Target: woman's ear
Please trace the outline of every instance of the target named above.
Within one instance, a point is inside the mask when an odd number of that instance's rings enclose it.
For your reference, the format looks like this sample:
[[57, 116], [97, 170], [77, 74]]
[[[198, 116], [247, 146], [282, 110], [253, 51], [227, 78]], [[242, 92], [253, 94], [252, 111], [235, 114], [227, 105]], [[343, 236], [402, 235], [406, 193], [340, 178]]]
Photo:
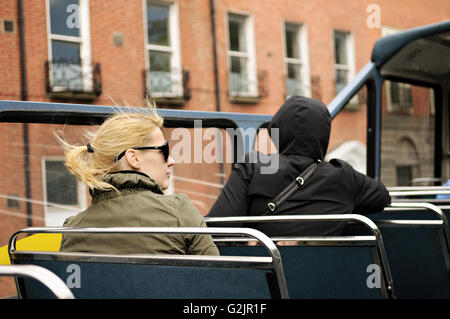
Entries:
[[139, 170], [141, 165], [140, 160], [136, 151], [132, 149], [128, 149], [126, 152], [124, 157], [128, 165], [134, 170]]

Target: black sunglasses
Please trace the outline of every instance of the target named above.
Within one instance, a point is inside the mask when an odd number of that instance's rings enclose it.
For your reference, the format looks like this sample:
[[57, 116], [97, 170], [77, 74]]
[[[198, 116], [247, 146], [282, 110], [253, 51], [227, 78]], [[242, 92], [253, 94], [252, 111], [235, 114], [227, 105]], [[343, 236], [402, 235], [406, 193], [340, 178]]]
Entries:
[[[163, 153], [165, 161], [167, 162], [169, 155], [170, 151], [169, 150], [169, 144], [167, 140], [163, 145], [159, 146], [133, 147], [130, 149], [139, 150], [161, 150]], [[126, 150], [122, 152], [116, 157], [116, 161], [118, 161], [125, 155], [126, 151]]]

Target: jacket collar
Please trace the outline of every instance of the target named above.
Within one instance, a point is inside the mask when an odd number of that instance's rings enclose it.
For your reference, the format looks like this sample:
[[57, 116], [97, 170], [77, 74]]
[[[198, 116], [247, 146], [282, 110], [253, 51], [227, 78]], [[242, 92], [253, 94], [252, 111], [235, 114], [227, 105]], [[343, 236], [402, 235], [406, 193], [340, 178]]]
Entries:
[[114, 190], [107, 190], [91, 189], [90, 193], [92, 197], [92, 202], [94, 203], [104, 199], [111, 198], [131, 193], [142, 191], [151, 191], [158, 194], [163, 194], [163, 191], [159, 185], [152, 179], [144, 173], [133, 171], [121, 171], [117, 172], [106, 174], [101, 177], [102, 181], [110, 184], [118, 189], [119, 193]]

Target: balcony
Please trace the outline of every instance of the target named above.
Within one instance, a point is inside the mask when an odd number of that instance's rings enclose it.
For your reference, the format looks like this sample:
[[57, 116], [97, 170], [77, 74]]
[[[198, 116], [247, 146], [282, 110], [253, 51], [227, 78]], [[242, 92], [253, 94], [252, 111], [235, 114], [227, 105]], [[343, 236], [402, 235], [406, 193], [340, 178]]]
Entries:
[[286, 99], [292, 96], [305, 96], [320, 100], [322, 99], [320, 77], [318, 76], [311, 76], [308, 82], [305, 78], [297, 78], [283, 77], [284, 82], [285, 80]]
[[99, 63], [85, 63], [80, 60], [75, 61], [68, 59], [64, 60], [47, 61], [45, 63], [46, 85], [46, 90], [47, 94], [50, 98], [75, 100], [92, 101], [96, 99], [102, 92], [102, 87], [100, 65]]
[[178, 69], [173, 69], [168, 71], [164, 70], [146, 70], [143, 72], [144, 84], [144, 96], [148, 96], [154, 100], [158, 106], [182, 106], [191, 98], [189, 78], [189, 70], [184, 69], [181, 71]]
[[263, 70], [259, 70], [255, 73], [257, 78], [253, 79], [245, 72], [229, 72], [229, 88], [228, 93], [230, 103], [257, 104], [261, 98], [268, 96], [267, 83], [267, 71]]
[[298, 95], [305, 95], [306, 91], [305, 85], [300, 79], [292, 78], [286, 78], [286, 88], [287, 92], [286, 96], [288, 97]]

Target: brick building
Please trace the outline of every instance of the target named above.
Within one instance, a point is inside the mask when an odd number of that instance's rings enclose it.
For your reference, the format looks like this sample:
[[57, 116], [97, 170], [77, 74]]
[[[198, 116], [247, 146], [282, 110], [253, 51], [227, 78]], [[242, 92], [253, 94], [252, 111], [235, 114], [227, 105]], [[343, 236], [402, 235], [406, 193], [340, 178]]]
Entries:
[[[329, 103], [340, 89], [369, 61], [373, 45], [379, 37], [396, 31], [450, 19], [450, 3], [446, 0], [427, 1], [349, 0], [282, 0], [175, 0], [171, 1], [121, 0], [32, 0], [12, 1], [0, 0], [0, 100], [19, 100], [79, 103], [102, 105], [121, 104], [124, 99], [131, 105], [143, 106], [146, 93], [153, 98], [159, 107], [195, 110], [273, 114], [288, 96], [299, 94], [310, 96]], [[0, 169], [3, 180], [0, 186], [0, 246], [6, 244], [12, 232], [31, 224], [35, 226], [51, 224], [56, 215], [67, 216], [60, 211], [70, 207], [68, 215], [88, 205], [87, 190], [63, 172], [62, 154], [53, 137], [53, 131], [63, 130], [66, 137], [80, 140], [80, 128], [66, 128], [55, 126], [29, 125], [31, 201], [24, 201], [26, 191], [24, 165], [23, 148], [23, 124], [1, 124], [0, 144], [8, 146], [8, 151], [0, 156], [4, 164]], [[356, 155], [364, 146], [366, 137], [364, 94], [364, 89], [333, 122], [330, 152], [334, 155], [342, 153], [346, 144]], [[429, 98], [429, 91], [395, 84], [385, 90], [386, 127], [395, 127], [400, 114], [409, 114], [409, 121], [421, 126], [425, 119], [418, 119], [423, 108], [412, 102]], [[211, 170], [183, 175], [179, 169], [176, 191], [190, 190], [190, 195], [202, 213], [206, 213], [220, 190], [220, 184], [230, 167], [221, 170], [211, 175]], [[411, 162], [412, 170], [397, 169], [387, 170], [391, 185], [399, 181], [397, 174], [415, 175], [423, 155], [414, 153], [415, 136], [407, 140], [398, 135], [397, 139], [385, 143], [382, 147], [395, 148], [398, 141], [407, 154], [416, 154], [415, 158], [405, 155]], [[0, 280], [0, 298], [14, 292], [11, 281]], [[20, 37], [19, 4], [22, 4], [23, 46]], [[61, 195], [57, 192], [60, 185], [71, 185], [72, 190]], [[430, 105], [425, 118], [433, 115]], [[203, 181], [191, 186], [192, 180]], [[50, 207], [47, 202], [57, 203]]]

